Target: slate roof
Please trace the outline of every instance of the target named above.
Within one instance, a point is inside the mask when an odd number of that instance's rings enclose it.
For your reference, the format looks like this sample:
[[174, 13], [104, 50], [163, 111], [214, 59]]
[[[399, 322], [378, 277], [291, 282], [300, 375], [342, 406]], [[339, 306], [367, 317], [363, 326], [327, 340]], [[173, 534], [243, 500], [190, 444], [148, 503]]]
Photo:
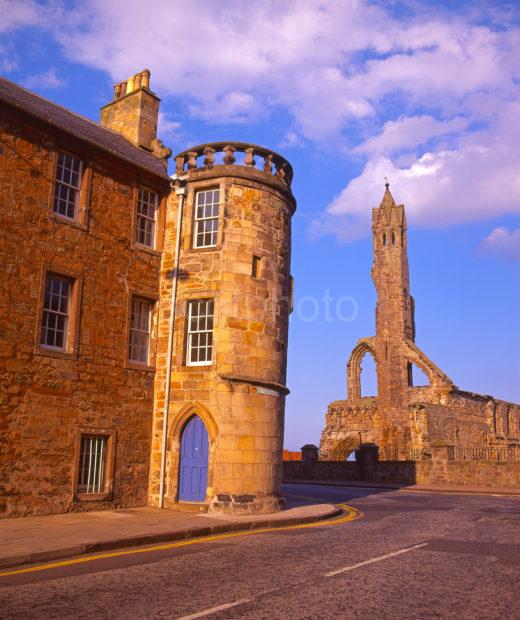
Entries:
[[135, 146], [121, 135], [46, 99], [16, 84], [5, 78], [0, 77], [0, 101], [16, 109], [35, 117], [51, 126], [66, 132], [81, 140], [97, 147], [127, 162], [137, 166], [163, 178], [167, 180], [168, 176], [162, 164], [162, 161], [153, 155]]

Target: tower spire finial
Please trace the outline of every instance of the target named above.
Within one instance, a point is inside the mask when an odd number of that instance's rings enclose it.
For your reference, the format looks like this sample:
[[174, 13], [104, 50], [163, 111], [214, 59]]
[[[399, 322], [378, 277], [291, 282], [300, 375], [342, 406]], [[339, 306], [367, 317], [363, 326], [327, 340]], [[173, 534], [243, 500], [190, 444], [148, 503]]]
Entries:
[[389, 180], [389, 179], [386, 175], [385, 178], [385, 187], [388, 191], [390, 185]]

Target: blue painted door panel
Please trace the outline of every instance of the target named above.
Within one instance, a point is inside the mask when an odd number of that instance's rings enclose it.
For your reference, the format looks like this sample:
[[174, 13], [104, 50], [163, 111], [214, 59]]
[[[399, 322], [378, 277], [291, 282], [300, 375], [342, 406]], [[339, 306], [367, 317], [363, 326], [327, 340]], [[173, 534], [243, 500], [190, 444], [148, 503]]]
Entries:
[[179, 501], [204, 501], [206, 497], [208, 458], [208, 435], [207, 430], [201, 418], [195, 415], [189, 420], [184, 429], [181, 438], [180, 482], [179, 489]]

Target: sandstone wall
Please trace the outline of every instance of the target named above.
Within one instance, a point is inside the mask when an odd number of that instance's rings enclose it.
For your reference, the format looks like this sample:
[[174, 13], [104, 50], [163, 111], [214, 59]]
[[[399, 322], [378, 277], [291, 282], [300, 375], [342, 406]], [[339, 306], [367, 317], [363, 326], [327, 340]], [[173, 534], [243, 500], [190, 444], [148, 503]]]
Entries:
[[376, 396], [353, 400], [335, 401], [329, 405], [321, 441], [321, 450], [326, 452], [354, 448], [362, 441], [376, 444], [383, 450], [428, 450], [431, 442], [444, 441], [461, 448], [482, 448], [493, 445], [506, 447], [520, 445], [520, 406], [493, 398], [455, 389], [446, 393], [440, 393], [429, 387], [403, 389], [403, 408], [397, 413], [402, 422], [398, 425], [382, 411], [383, 407]]
[[328, 462], [322, 461], [312, 464], [293, 461], [283, 461], [283, 477], [286, 482], [307, 480], [322, 481], [368, 482], [406, 486], [415, 484], [423, 485], [502, 488], [520, 489], [520, 461], [470, 460], [444, 460], [434, 463], [430, 460], [421, 461], [380, 461], [371, 465], [363, 470], [359, 462]]
[[[295, 203], [290, 193], [274, 181], [268, 184], [264, 173], [250, 169], [240, 177], [240, 166], [215, 166], [215, 169], [190, 171], [183, 223], [179, 286], [175, 317], [173, 366], [171, 380], [171, 403], [168, 435], [166, 504], [171, 505], [177, 501], [178, 487], [180, 435], [187, 420], [196, 412], [205, 422], [210, 438], [207, 500], [223, 510], [236, 495], [255, 503], [254, 512], [268, 511], [277, 508], [281, 483], [288, 320], [288, 308], [290, 300], [290, 222]], [[151, 502], [157, 504], [159, 500], [161, 445], [165, 392], [168, 324], [172, 285], [170, 274], [173, 267], [177, 220], [178, 198], [172, 194], [169, 204], [164, 253], [161, 271], [161, 298], [164, 304], [160, 319], [150, 491]], [[213, 360], [210, 366], [186, 366], [186, 315], [189, 299], [213, 298], [215, 311]], [[192, 246], [193, 205], [196, 190], [220, 186], [221, 200], [218, 243], [216, 248], [195, 250]], [[261, 277], [252, 277], [252, 255], [261, 257]]]
[[[143, 178], [138, 171], [120, 165], [58, 133], [50, 135], [46, 129], [7, 114], [2, 117], [0, 144], [0, 368], [1, 492], [0, 511], [6, 516], [142, 505], [146, 504], [153, 400], [153, 367], [137, 370], [125, 365], [129, 316], [129, 297], [133, 291], [158, 299], [160, 254], [139, 250], [132, 244], [136, 186], [141, 183], [164, 190], [155, 177]], [[78, 347], [72, 354], [44, 351], [39, 347], [42, 289], [46, 269], [75, 276], [80, 286], [77, 320]], [[79, 428], [112, 432], [115, 439], [115, 462], [112, 497], [104, 502], [76, 502], [73, 498], [76, 447]], [[53, 216], [52, 203], [56, 150], [65, 148], [90, 163], [90, 188], [82, 225], [69, 224]]]

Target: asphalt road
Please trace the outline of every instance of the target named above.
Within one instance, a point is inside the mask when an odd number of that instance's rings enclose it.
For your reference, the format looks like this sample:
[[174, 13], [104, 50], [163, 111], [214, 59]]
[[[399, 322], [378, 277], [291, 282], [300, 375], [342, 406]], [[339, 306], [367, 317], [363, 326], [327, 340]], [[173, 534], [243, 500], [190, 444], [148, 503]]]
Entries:
[[364, 517], [348, 523], [259, 534], [195, 544], [188, 547], [92, 561], [83, 564], [0, 578], [0, 618], [11, 618], [227, 618], [279, 619], [306, 618], [397, 618], [520, 619], [520, 498], [483, 496], [447, 495], [308, 485], [285, 485], [284, 490], [296, 502], [305, 502], [303, 496], [329, 502], [344, 502], [364, 512]]

